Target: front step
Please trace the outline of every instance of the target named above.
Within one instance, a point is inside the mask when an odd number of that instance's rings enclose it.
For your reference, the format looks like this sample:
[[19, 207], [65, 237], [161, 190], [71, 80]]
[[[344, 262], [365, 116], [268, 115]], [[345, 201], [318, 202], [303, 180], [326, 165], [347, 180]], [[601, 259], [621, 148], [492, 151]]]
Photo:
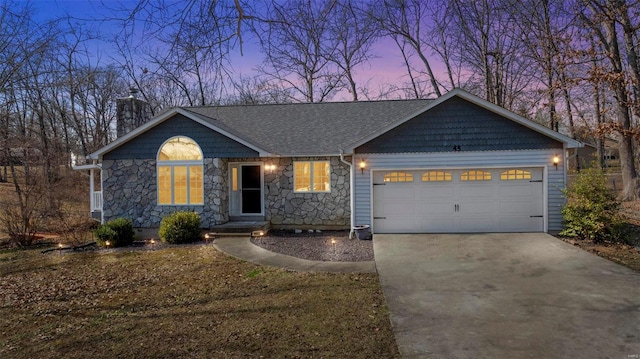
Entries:
[[266, 221], [248, 221], [233, 221], [211, 227], [210, 232], [206, 234], [211, 237], [232, 236], [261, 236], [266, 234], [270, 228], [270, 222]]

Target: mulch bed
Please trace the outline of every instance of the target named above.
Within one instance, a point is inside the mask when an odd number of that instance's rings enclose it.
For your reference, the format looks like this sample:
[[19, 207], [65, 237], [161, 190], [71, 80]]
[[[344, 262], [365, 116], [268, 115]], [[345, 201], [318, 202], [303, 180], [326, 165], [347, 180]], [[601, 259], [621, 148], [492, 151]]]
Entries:
[[294, 233], [293, 231], [270, 231], [267, 236], [251, 238], [251, 242], [260, 247], [275, 252], [309, 260], [346, 262], [369, 261], [374, 260], [373, 245], [372, 240], [367, 240], [349, 239], [349, 231], [331, 231]]

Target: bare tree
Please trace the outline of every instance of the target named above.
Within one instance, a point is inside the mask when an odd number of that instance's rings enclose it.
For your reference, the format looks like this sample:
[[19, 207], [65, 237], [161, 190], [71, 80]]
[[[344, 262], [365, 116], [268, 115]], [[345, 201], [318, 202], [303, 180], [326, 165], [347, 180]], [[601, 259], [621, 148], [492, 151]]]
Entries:
[[40, 200], [45, 196], [49, 199], [47, 209], [53, 204], [51, 185], [57, 178], [54, 153], [60, 153], [59, 128], [57, 123], [42, 106], [49, 99], [43, 95], [49, 88], [49, 80], [53, 78], [52, 68], [45, 66], [50, 62], [52, 51], [56, 46], [59, 33], [53, 22], [37, 23], [33, 17], [33, 11], [29, 4], [3, 2], [0, 6], [0, 45], [4, 62], [0, 66], [0, 104], [2, 108], [3, 120], [2, 143], [5, 160], [10, 169], [15, 192], [15, 196], [2, 199], [1, 223], [9, 233], [16, 244], [29, 244], [32, 240]]
[[369, 14], [378, 24], [382, 30], [383, 34], [396, 38], [396, 44], [406, 44], [415, 52], [424, 68], [425, 73], [431, 86], [431, 91], [437, 96], [442, 96], [440, 85], [427, 54], [428, 43], [432, 40], [426, 36], [428, 32], [427, 25], [430, 21], [429, 15], [427, 9], [427, 2], [420, 0], [386, 0], [381, 4], [375, 3], [370, 6]]
[[484, 89], [484, 96], [487, 100], [509, 109], [513, 109], [518, 99], [530, 83], [529, 71], [530, 65], [521, 55], [523, 51], [522, 41], [518, 37], [519, 33], [516, 20], [510, 17], [507, 10], [508, 6], [500, 0], [484, 0], [476, 2], [467, 2], [460, 0], [452, 0], [450, 4], [451, 24], [450, 30], [453, 35], [457, 32], [458, 45], [455, 56], [462, 61], [468, 71], [472, 73], [471, 80], [480, 81], [478, 85]]
[[371, 52], [371, 47], [375, 39], [378, 38], [380, 32], [376, 23], [367, 14], [364, 8], [366, 2], [354, 0], [343, 0], [338, 2], [335, 15], [330, 18], [331, 24], [329, 31], [331, 38], [337, 39], [338, 43], [332, 60], [342, 71], [347, 84], [347, 88], [354, 101], [358, 101], [358, 88], [355, 75], [356, 68], [366, 63], [374, 56]]
[[225, 99], [223, 99], [222, 104], [227, 105], [249, 105], [291, 102], [291, 99], [294, 95], [288, 92], [277, 83], [258, 76], [252, 77], [245, 77], [241, 75], [232, 82], [235, 90], [235, 94], [231, 94]]
[[263, 64], [259, 67], [259, 71], [269, 78], [284, 84], [295, 93], [293, 100], [302, 100], [308, 102], [320, 102], [331, 98], [342, 85], [343, 72], [335, 65], [334, 57], [338, 47], [338, 40], [332, 37], [330, 24], [332, 19], [336, 14], [336, 1], [319, 2], [310, 0], [292, 0], [284, 3], [274, 1], [270, 4], [267, 16], [268, 22], [259, 23], [256, 29], [265, 58]]
[[164, 106], [192, 105], [206, 105], [220, 102], [230, 84], [231, 73], [230, 52], [236, 42], [242, 43], [242, 23], [246, 18], [250, 18], [251, 2], [236, 0], [206, 2], [193, 0], [171, 3], [139, 0], [132, 9], [127, 7], [111, 9], [115, 12], [115, 19], [122, 27], [122, 31], [112, 40], [118, 50], [118, 56], [114, 58], [123, 68], [129, 77], [132, 85], [140, 90], [143, 98], [156, 110]]
[[[563, 90], [565, 100], [570, 101], [565, 64], [564, 60], [570, 50], [571, 40], [572, 17], [564, 7], [566, 2], [557, 0], [526, 0], [526, 1], [512, 1], [509, 8], [521, 34], [522, 41], [525, 46], [523, 55], [533, 60], [531, 64], [540, 70], [531, 73], [538, 79], [538, 83], [543, 86], [547, 99], [546, 106], [549, 112], [548, 127], [558, 132], [560, 120], [557, 109], [558, 97], [558, 91]], [[571, 108], [568, 101], [567, 107], [570, 119]], [[573, 129], [573, 124], [571, 119], [569, 128]]]
[[[604, 81], [611, 90], [616, 104], [616, 121], [613, 127], [618, 137], [622, 176], [624, 186], [622, 196], [624, 200], [634, 200], [640, 198], [637, 168], [635, 164], [634, 136], [637, 131], [633, 122], [633, 113], [637, 103], [638, 75], [638, 47], [636, 43], [638, 34], [639, 24], [632, 24], [629, 12], [632, 8], [634, 12], [638, 12], [638, 4], [621, 0], [584, 0], [578, 14], [591, 36], [597, 41], [596, 48], [590, 50], [591, 56], [599, 56], [598, 48], [603, 50], [602, 57], [607, 59], [608, 63], [606, 67], [596, 69], [592, 76], [598, 77], [597, 81]], [[622, 52], [620, 43], [624, 44]]]

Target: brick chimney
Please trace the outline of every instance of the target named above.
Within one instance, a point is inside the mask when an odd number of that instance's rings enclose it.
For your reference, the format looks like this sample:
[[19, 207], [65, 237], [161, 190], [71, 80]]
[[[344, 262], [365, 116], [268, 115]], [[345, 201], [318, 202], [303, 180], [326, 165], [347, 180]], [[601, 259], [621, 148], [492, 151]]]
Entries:
[[116, 128], [117, 138], [118, 138], [124, 135], [147, 122], [151, 119], [152, 115], [150, 104], [142, 100], [137, 98], [139, 90], [135, 88], [130, 88], [130, 92], [128, 97], [116, 99], [117, 123]]

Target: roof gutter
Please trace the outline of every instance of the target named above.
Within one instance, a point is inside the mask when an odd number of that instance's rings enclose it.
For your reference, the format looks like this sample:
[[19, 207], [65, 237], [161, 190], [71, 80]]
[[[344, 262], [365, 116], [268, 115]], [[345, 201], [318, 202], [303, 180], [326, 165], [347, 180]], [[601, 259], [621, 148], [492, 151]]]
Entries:
[[351, 240], [354, 236], [355, 218], [355, 201], [354, 196], [355, 186], [354, 188], [355, 180], [355, 176], [353, 163], [345, 160], [344, 156], [344, 152], [341, 148], [339, 152], [340, 154], [340, 161], [345, 164], [349, 166], [350, 184], [350, 232], [349, 237]]

